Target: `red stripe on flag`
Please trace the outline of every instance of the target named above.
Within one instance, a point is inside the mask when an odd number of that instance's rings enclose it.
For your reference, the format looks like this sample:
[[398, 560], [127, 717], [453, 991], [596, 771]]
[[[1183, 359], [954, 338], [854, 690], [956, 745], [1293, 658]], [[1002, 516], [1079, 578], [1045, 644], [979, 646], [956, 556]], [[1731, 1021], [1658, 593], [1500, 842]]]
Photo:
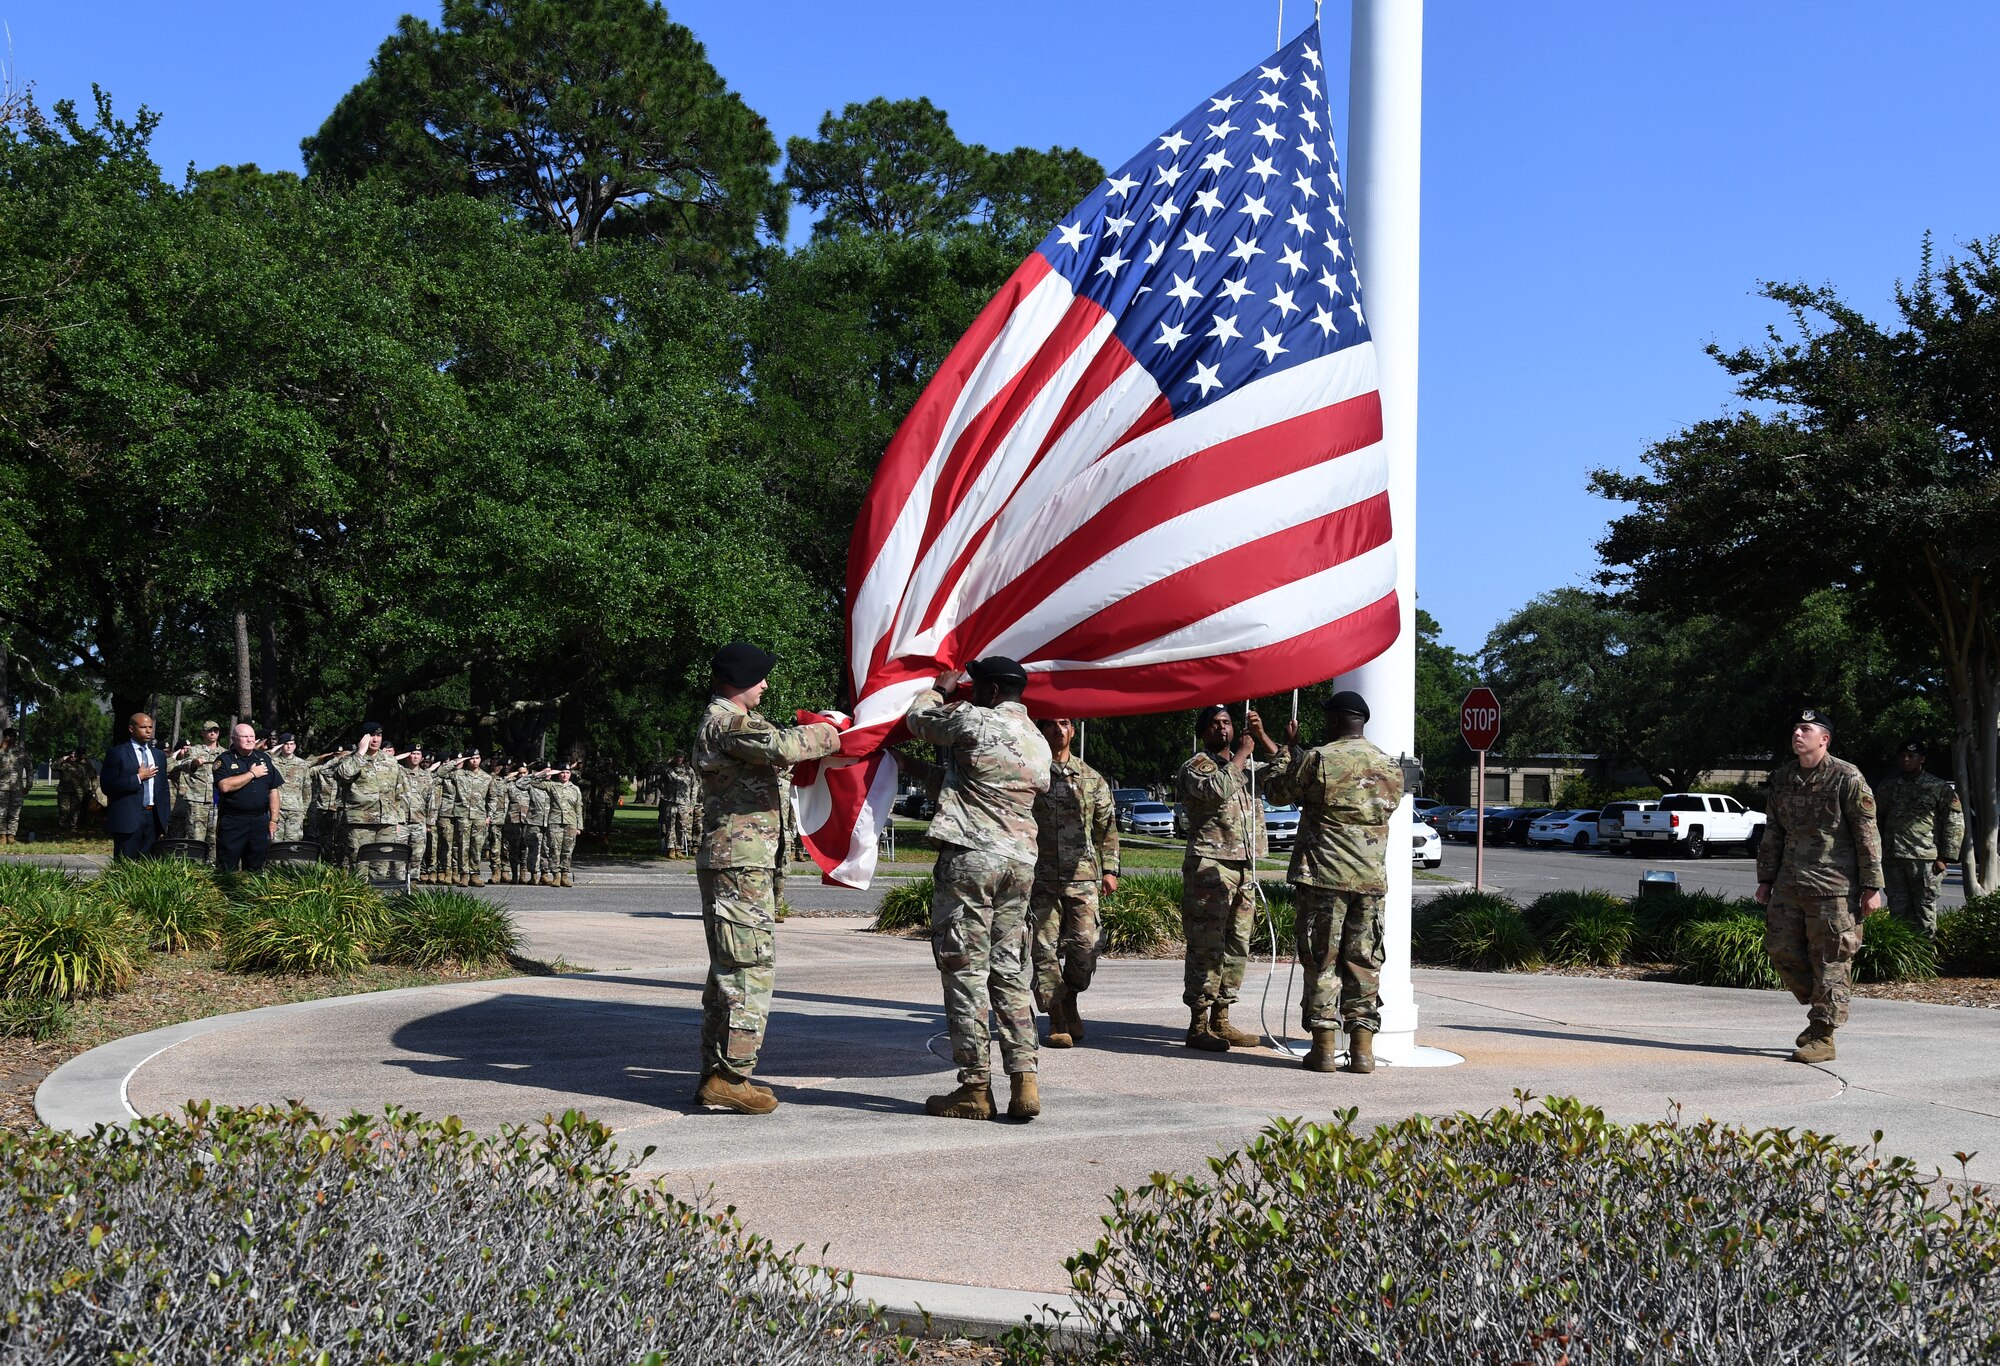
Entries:
[[1372, 392], [1218, 443], [1157, 472], [1114, 499], [1016, 579], [967, 616], [941, 643], [939, 656], [955, 660], [962, 649], [994, 640], [1010, 625], [1110, 551], [1158, 525], [1245, 490], [1373, 444], [1382, 438], [1379, 394]]
[[1047, 672], [1031, 670], [1025, 705], [1036, 716], [1116, 716], [1190, 708], [1220, 699], [1268, 695], [1324, 681], [1376, 658], [1394, 642], [1400, 631], [1398, 600], [1393, 592], [1375, 602], [1313, 630], [1264, 647], [1227, 654], [1118, 668]]
[[1087, 661], [1113, 657], [1265, 592], [1321, 572], [1389, 542], [1392, 521], [1386, 492], [1321, 517], [1226, 550], [1158, 581], [1105, 608], [1033, 652], [1031, 659]]

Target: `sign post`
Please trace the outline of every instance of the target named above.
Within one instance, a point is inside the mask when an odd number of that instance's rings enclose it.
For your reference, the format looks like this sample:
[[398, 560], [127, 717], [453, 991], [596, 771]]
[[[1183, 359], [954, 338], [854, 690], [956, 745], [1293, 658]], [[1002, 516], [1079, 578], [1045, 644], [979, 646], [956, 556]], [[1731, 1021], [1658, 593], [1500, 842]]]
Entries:
[[1500, 708], [1496, 697], [1488, 687], [1480, 686], [1468, 693], [1461, 706], [1461, 735], [1478, 756], [1473, 803], [1475, 818], [1475, 889], [1484, 888], [1483, 867], [1485, 785], [1487, 753], [1497, 740], [1500, 728]]

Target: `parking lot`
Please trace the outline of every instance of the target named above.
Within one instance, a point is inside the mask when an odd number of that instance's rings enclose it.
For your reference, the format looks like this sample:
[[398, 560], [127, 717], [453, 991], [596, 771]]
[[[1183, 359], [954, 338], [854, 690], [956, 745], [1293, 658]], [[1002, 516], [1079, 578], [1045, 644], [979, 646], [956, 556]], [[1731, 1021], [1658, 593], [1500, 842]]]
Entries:
[[[1603, 850], [1505, 845], [1487, 849], [1484, 882], [1524, 902], [1549, 890], [1598, 889], [1629, 896], [1635, 892], [1642, 873], [1654, 869], [1674, 872], [1684, 890], [1703, 890], [1730, 896], [1750, 897], [1756, 885], [1755, 862], [1739, 850], [1720, 852], [1699, 860], [1647, 851], [1628, 856]], [[1444, 841], [1444, 864], [1426, 876], [1471, 882], [1475, 856], [1472, 845]], [[1959, 869], [1955, 865], [1948, 871], [1939, 897], [1940, 907], [1963, 905], [1964, 895]], [[1428, 884], [1421, 878], [1417, 885], [1419, 896]]]

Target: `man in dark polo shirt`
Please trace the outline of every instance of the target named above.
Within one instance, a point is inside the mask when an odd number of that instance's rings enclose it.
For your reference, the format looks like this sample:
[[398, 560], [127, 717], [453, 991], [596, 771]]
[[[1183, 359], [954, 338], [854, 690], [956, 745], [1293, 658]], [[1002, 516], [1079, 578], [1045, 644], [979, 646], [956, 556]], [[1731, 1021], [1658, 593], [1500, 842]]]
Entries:
[[280, 790], [284, 781], [267, 756], [259, 750], [253, 726], [241, 723], [233, 727], [231, 748], [215, 762], [214, 784], [219, 811], [217, 838], [217, 871], [258, 871], [264, 867], [269, 844], [279, 825]]

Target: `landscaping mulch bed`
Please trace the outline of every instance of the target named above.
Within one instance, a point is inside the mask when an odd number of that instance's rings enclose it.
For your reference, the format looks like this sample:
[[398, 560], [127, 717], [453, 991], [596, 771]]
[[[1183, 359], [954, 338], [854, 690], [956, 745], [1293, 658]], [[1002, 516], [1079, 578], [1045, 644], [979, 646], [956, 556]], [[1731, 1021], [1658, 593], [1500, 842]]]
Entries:
[[133, 986], [112, 997], [76, 1003], [73, 1028], [60, 1037], [44, 1041], [0, 1037], [0, 1126], [19, 1133], [37, 1125], [33, 1097], [44, 1077], [69, 1059], [116, 1039], [196, 1019], [298, 1001], [444, 983], [499, 979], [533, 971], [540, 966], [521, 959], [518, 967], [447, 968], [430, 970], [373, 965], [348, 977], [273, 977], [226, 972], [217, 967], [211, 952], [153, 958]]

